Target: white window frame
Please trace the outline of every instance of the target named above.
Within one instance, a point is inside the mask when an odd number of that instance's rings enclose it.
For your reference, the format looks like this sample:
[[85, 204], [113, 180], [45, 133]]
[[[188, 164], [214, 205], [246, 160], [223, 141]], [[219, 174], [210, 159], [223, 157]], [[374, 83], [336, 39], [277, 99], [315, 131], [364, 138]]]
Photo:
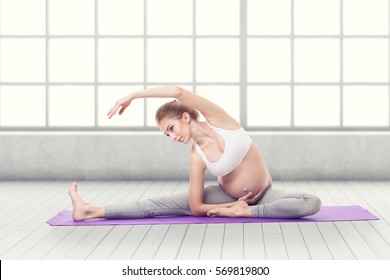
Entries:
[[[0, 131], [14, 131], [18, 130], [35, 131], [81, 130], [92, 131], [156, 131], [157, 127], [147, 126], [147, 99], [144, 103], [144, 125], [131, 127], [115, 126], [116, 127], [97, 126], [98, 120], [98, 86], [139, 86], [144, 88], [165, 85], [165, 83], [154, 83], [148, 81], [147, 52], [148, 39], [157, 38], [185, 38], [192, 39], [193, 47], [193, 74], [192, 81], [187, 83], [177, 82], [182, 86], [186, 86], [196, 92], [198, 86], [210, 86], [214, 85], [233, 86], [238, 86], [240, 91], [240, 121], [243, 127], [250, 131], [264, 130], [269, 131], [390, 131], [390, 70], [387, 82], [360, 83], [356, 82], [344, 82], [343, 75], [343, 45], [344, 39], [359, 38], [380, 38], [389, 40], [389, 56], [388, 64], [390, 69], [390, 30], [388, 35], [343, 35], [343, 0], [340, 0], [340, 35], [294, 35], [294, 0], [291, 0], [291, 35], [247, 35], [247, 0], [239, 0], [240, 6], [239, 13], [240, 23], [238, 35], [197, 35], [196, 28], [196, 10], [197, 0], [192, 0], [193, 6], [193, 35], [151, 35], [147, 34], [147, 0], [144, 0], [144, 34], [131, 36], [121, 35], [99, 35], [98, 28], [98, 18], [99, 0], [95, 0], [95, 35], [75, 36], [49, 35], [49, 0], [46, 0], [46, 35], [4, 35], [0, 33], [0, 49], [1, 47], [1, 39], [12, 38], [35, 38], [46, 39], [46, 82], [41, 83], [27, 82], [2, 82], [0, 72], [0, 86], [44, 86], [46, 90], [46, 125], [41, 127], [11, 127], [0, 126]], [[111, 83], [98, 81], [98, 43], [100, 38], [140, 38], [144, 40], [144, 81], [135, 83]], [[94, 39], [95, 45], [95, 81], [91, 83], [55, 83], [49, 81], [49, 56], [50, 40], [57, 38], [85, 38]], [[313, 39], [318, 38], [331, 38], [340, 40], [340, 73], [339, 82], [323, 82], [319, 83], [315, 82], [306, 83], [294, 82], [294, 41], [301, 38]], [[247, 82], [247, 43], [250, 38], [283, 38], [291, 40], [291, 78], [290, 82], [277, 82], [273, 83], [261, 82]], [[95, 86], [95, 125], [88, 127], [49, 127], [49, 88], [56, 85], [70, 86], [81, 85]], [[204, 38], [231, 38], [239, 40], [239, 58], [240, 64], [239, 75], [239, 82], [198, 82], [196, 75], [196, 53], [197, 39]], [[326, 127], [309, 126], [311, 127], [295, 126], [294, 119], [294, 86], [328, 86], [339, 86], [340, 92], [340, 122], [338, 126]], [[387, 86], [389, 97], [389, 112], [389, 125], [377, 127], [369, 126], [359, 126], [349, 127], [343, 125], [343, 86], [368, 86]], [[291, 102], [291, 112], [290, 125], [278, 127], [247, 126], [247, 90], [249, 86], [282, 86], [290, 86]], [[389, 27], [390, 25], [390, 3], [389, 5]], [[0, 103], [1, 101], [1, 90], [0, 92]]]

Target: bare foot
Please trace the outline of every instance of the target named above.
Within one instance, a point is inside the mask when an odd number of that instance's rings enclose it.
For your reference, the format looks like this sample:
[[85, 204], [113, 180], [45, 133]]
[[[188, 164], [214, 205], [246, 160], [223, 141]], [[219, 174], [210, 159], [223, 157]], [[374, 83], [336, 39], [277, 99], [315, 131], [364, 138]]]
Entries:
[[91, 205], [83, 200], [81, 198], [77, 190], [77, 182], [73, 182], [73, 183], [68, 192], [70, 197], [72, 201], [73, 211], [73, 220], [76, 221], [81, 221], [86, 219], [93, 218], [91, 215], [93, 213], [90, 213], [89, 208], [91, 208]]
[[214, 217], [218, 216], [229, 217], [251, 217], [251, 209], [247, 202], [243, 201], [237, 201], [232, 207], [224, 208], [218, 208], [208, 211], [207, 216]]

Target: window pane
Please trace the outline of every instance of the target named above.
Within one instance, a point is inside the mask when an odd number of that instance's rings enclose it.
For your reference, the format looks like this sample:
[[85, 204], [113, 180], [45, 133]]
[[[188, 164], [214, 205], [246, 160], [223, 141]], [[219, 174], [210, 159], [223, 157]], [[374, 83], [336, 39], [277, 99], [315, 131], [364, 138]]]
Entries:
[[0, 70], [2, 82], [41, 82], [45, 81], [45, 40], [41, 39], [1, 39], [0, 58]]
[[2, 126], [45, 126], [46, 120], [46, 99], [45, 88], [42, 86], [2, 86], [0, 90], [1, 94], [0, 97], [0, 121]]
[[147, 43], [148, 54], [147, 58], [148, 68], [147, 79], [151, 82], [192, 82], [192, 39], [150, 39]]
[[95, 70], [94, 55], [95, 48], [94, 48], [94, 39], [50, 39], [49, 68], [50, 71], [49, 76], [51, 82], [93, 82], [95, 78], [94, 74]]
[[95, 19], [95, 0], [82, 0], [84, 1], [76, 0], [50, 0], [49, 7], [49, 33], [52, 35], [90, 35], [95, 33], [94, 23]]
[[340, 80], [339, 51], [339, 39], [296, 39], [295, 42], [295, 82], [337, 82]]
[[98, 31], [100, 35], [139, 35], [144, 34], [144, 0], [134, 0], [130, 1], [126, 0], [99, 0], [98, 13]]
[[45, 5], [45, 0], [1, 0], [0, 17], [0, 34], [7, 35], [42, 35], [46, 33], [45, 14], [46, 10]]
[[99, 52], [98, 70], [100, 82], [143, 82], [144, 76], [144, 45], [142, 39], [100, 39], [98, 48]]
[[343, 47], [344, 49], [344, 72], [343, 76], [345, 82], [388, 82], [388, 76], [389, 67], [388, 56], [388, 39], [345, 39]]
[[94, 126], [95, 122], [95, 113], [94, 106], [95, 102], [94, 87], [90, 86], [53, 86], [49, 88], [49, 126]]
[[294, 0], [294, 33], [297, 35], [335, 35], [340, 34], [340, 0]]
[[196, 79], [200, 82], [239, 82], [239, 41], [236, 39], [197, 39], [197, 52], [196, 56], [197, 60], [197, 68]]
[[248, 39], [248, 46], [247, 60], [248, 70], [248, 82], [289, 82], [291, 79], [291, 72], [290, 39]]
[[344, 126], [389, 126], [389, 95], [387, 86], [345, 86], [343, 92], [343, 100]]
[[239, 13], [240, 9], [238, 0], [196, 0], [196, 33], [203, 35], [235, 35], [239, 34]]
[[[212, 102], [218, 105], [224, 109], [229, 115], [235, 119], [240, 122], [240, 101], [239, 86], [198, 86], [196, 92], [199, 95], [206, 98]], [[204, 117], [200, 118], [205, 121]]]
[[132, 92], [142, 90], [142, 87], [116, 86], [100, 86], [98, 89], [98, 126], [144, 126], [144, 99], [137, 99], [133, 100], [129, 107], [125, 111], [122, 115], [118, 115], [119, 111], [118, 110], [117, 114], [110, 119], [107, 118], [107, 113], [114, 104], [118, 100], [122, 98], [128, 94]]
[[340, 100], [339, 87], [335, 86], [296, 86], [294, 92], [294, 120], [296, 126], [340, 126]]
[[147, 33], [150, 35], [186, 35], [193, 33], [192, 21], [193, 23], [193, 11], [192, 13], [193, 1], [191, 0], [147, 0]]
[[389, 15], [389, 7], [388, 9], [389, 1], [387, 0], [343, 0], [343, 30], [344, 34], [349, 35], [388, 35], [389, 29], [389, 23], [388, 19]]
[[247, 120], [249, 126], [290, 126], [291, 120], [291, 101], [290, 86], [248, 86]]
[[248, 20], [247, 25], [247, 31], [249, 35], [287, 35], [291, 34], [291, 0], [247, 0], [247, 16]]

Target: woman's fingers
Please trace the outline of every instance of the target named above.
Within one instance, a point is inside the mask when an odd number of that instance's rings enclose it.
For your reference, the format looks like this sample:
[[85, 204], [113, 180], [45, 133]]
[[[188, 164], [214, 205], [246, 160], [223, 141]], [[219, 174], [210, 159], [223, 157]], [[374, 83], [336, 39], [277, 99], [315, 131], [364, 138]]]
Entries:
[[265, 188], [262, 188], [253, 196], [252, 197], [253, 193], [251, 192], [249, 192], [243, 196], [238, 199], [240, 201], [244, 201], [250, 204], [255, 203], [263, 194], [265, 190]]
[[111, 115], [113, 111], [114, 107], [113, 107], [108, 111], [107, 115], [110, 119], [111, 117]]
[[248, 193], [238, 199], [239, 200], [244, 200], [245, 201], [251, 197], [252, 193], [253, 192], [248, 192]]
[[112, 116], [116, 114], [116, 113], [119, 108], [119, 106], [116, 106], [112, 107], [108, 114], [108, 118], [111, 119]]
[[265, 188], [261, 188], [259, 192], [254, 196], [250, 198], [247, 202], [250, 203], [255, 203], [263, 194], [265, 190]]
[[260, 191], [252, 198], [256, 200], [262, 196], [265, 190], [265, 188], [261, 188]]
[[212, 217], [223, 217], [230, 216], [229, 213], [229, 208], [216, 208], [211, 210], [210, 209], [207, 213], [207, 216]]
[[210, 210], [207, 212], [207, 216], [212, 217], [243, 217], [248, 215], [244, 212], [246, 211], [246, 207], [249, 207], [247, 202], [243, 201], [239, 201], [234, 205], [230, 207], [225, 207], [217, 208]]
[[207, 212], [207, 216], [212, 217], [216, 216], [217, 212], [216, 210], [218, 209], [212, 209], [214, 210], [210, 210]]
[[120, 110], [118, 114], [121, 115], [130, 104], [131, 102], [131, 100], [127, 100], [123, 99], [115, 103], [115, 105], [108, 111], [107, 115], [109, 119], [116, 114], [120, 107]]

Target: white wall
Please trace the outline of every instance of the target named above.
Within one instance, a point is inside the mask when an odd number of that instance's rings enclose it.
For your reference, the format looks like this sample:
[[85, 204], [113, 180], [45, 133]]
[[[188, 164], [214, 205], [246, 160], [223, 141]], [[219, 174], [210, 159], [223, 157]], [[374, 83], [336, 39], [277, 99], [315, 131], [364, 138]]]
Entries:
[[[8, 134], [2, 133], [0, 137], [0, 180], [19, 180], [23, 179], [36, 180], [123, 180], [144, 179], [148, 180], [159, 179], [188, 179], [189, 151], [191, 145], [182, 145], [171, 141], [159, 133], [125, 133], [109, 135], [100, 133], [41, 133]], [[262, 152], [271, 174], [275, 180], [304, 180], [308, 179], [319, 180], [379, 180], [390, 179], [390, 134], [361, 133], [251, 133], [252, 138]]]

